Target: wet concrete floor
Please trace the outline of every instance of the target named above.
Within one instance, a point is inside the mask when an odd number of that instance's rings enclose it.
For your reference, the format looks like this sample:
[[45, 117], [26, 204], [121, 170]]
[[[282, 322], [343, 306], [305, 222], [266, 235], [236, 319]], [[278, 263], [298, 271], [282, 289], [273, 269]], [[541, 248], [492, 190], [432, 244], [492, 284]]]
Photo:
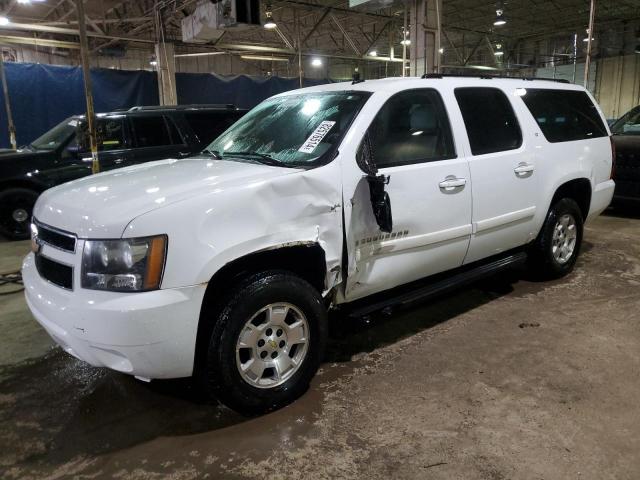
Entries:
[[[563, 280], [545, 283], [527, 281], [524, 271], [505, 274], [422, 306], [347, 324], [333, 322], [328, 357], [310, 390], [291, 406], [259, 418], [242, 418], [224, 407], [202, 403], [185, 380], [141, 383], [127, 376], [87, 366], [55, 348], [28, 313], [21, 294], [0, 295], [0, 479], [116, 478], [121, 479], [272, 478], [328, 479], [333, 478], [508, 479], [640, 479], [640, 215], [612, 213], [588, 225], [583, 252], [575, 273]], [[16, 267], [28, 243], [0, 243], [0, 272]]]

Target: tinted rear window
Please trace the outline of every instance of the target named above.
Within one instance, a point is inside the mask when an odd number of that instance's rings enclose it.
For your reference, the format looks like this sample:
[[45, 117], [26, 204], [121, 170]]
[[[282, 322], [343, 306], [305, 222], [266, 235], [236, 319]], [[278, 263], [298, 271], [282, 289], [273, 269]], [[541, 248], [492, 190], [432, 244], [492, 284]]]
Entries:
[[525, 104], [537, 122], [547, 140], [553, 143], [588, 139], [607, 136], [607, 131], [595, 106], [587, 94], [581, 91], [554, 90], [542, 89], [526, 89], [526, 93], [522, 97]]
[[467, 87], [455, 89], [455, 95], [460, 108], [468, 135], [471, 149], [473, 155], [479, 155], [519, 148], [522, 143], [522, 134], [512, 107], [505, 94], [500, 89], [483, 87]]

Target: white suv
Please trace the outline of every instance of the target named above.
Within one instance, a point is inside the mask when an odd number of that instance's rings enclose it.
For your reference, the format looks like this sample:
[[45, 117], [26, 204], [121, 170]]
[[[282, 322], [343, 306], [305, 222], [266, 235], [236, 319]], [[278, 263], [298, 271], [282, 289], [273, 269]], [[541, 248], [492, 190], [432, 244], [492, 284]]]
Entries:
[[146, 380], [193, 376], [201, 380], [208, 393], [241, 412], [256, 413], [279, 407], [303, 393], [319, 365], [327, 337], [327, 310], [338, 308], [359, 315], [391, 305], [411, 302], [526, 260], [544, 277], [561, 277], [573, 269], [581, 243], [584, 222], [606, 209], [613, 195], [612, 150], [607, 123], [590, 94], [579, 86], [540, 80], [435, 76], [427, 78], [389, 79], [317, 86], [281, 94], [264, 101], [215, 140], [202, 155], [186, 159], [157, 161], [85, 178], [46, 191], [36, 204], [33, 221], [33, 250], [22, 264], [27, 301], [36, 319], [67, 352], [95, 366], [104, 366]]

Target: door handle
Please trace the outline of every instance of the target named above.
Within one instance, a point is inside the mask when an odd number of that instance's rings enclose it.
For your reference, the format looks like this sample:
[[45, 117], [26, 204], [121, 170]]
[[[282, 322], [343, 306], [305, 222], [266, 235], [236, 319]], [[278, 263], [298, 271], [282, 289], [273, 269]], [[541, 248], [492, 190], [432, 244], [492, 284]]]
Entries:
[[192, 152], [178, 152], [178, 156], [182, 158], [186, 157], [192, 154], [190, 153]]
[[466, 179], [449, 176], [444, 180], [439, 183], [439, 188], [445, 190], [450, 191], [456, 188], [462, 187], [466, 185]]
[[529, 173], [533, 172], [534, 170], [534, 166], [533, 164], [525, 163], [520, 163], [514, 170], [515, 174], [519, 176]]

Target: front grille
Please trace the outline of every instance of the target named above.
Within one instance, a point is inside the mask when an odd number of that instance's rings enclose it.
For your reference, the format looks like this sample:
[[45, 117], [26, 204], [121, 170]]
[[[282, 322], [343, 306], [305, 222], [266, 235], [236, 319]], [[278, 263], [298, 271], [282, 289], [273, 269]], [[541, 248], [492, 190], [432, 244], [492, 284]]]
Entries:
[[75, 251], [76, 242], [76, 238], [74, 234], [53, 228], [40, 223], [34, 218], [34, 224], [36, 225], [38, 232], [38, 237], [41, 242], [64, 251], [73, 252]]
[[73, 267], [59, 263], [40, 254], [35, 254], [35, 261], [36, 267], [41, 277], [52, 283], [68, 290], [72, 290], [73, 284]]

